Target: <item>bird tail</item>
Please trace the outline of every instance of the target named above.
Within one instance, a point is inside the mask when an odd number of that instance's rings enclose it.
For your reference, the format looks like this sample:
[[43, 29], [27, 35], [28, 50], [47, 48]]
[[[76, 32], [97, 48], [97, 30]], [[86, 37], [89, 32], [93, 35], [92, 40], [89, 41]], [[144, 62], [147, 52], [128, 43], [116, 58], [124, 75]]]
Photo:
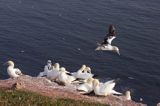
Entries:
[[71, 84], [80, 84], [84, 83], [84, 80], [81, 80], [77, 78], [71, 82], [73, 83]]
[[123, 94], [114, 90], [112, 90], [112, 94], [121, 95]]

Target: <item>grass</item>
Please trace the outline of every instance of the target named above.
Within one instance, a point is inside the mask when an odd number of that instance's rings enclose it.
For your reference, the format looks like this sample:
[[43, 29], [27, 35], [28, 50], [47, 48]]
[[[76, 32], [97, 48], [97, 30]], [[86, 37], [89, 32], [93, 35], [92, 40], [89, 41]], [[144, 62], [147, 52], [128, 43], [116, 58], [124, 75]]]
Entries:
[[35, 93], [23, 91], [13, 90], [0, 90], [0, 106], [105, 106], [107, 105], [96, 103], [90, 103], [82, 101], [77, 101], [69, 99], [54, 99], [54, 100], [48, 97], [43, 96]]

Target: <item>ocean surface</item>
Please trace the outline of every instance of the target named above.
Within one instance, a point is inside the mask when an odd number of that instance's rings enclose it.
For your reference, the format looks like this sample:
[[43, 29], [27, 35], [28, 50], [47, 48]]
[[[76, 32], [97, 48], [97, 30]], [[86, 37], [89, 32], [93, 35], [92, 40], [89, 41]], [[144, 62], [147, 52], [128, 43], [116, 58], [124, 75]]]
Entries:
[[[0, 78], [3, 79], [9, 78], [6, 71], [7, 66], [2, 65], [8, 60], [13, 60], [18, 68], [22, 69], [24, 73], [33, 76], [37, 76], [40, 71], [43, 71], [43, 68], [49, 58], [53, 63], [58, 62], [69, 71], [73, 72], [78, 70], [83, 63], [91, 67], [93, 73], [95, 73], [101, 81], [105, 81], [109, 79], [119, 78], [120, 79], [115, 88], [117, 90], [124, 93], [127, 90], [131, 90], [133, 100], [138, 101], [143, 98], [142, 102], [146, 103], [150, 106], [155, 106], [160, 100], [160, 0], [0, 0]], [[117, 32], [117, 38], [111, 43], [119, 47], [121, 55], [120, 56], [112, 52], [94, 51], [97, 46], [96, 42], [101, 42], [106, 34], [108, 29], [109, 24], [114, 24]]]

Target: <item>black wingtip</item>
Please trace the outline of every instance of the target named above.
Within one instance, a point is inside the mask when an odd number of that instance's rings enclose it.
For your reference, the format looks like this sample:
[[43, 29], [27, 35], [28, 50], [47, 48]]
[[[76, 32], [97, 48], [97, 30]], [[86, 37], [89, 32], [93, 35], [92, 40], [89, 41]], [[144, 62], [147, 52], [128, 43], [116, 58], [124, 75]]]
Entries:
[[65, 73], [68, 75], [72, 76], [72, 74], [70, 73]]
[[98, 76], [98, 75], [94, 75], [93, 78], [99, 77]]
[[94, 95], [94, 91], [89, 92], [91, 93], [85, 93], [82, 95]]

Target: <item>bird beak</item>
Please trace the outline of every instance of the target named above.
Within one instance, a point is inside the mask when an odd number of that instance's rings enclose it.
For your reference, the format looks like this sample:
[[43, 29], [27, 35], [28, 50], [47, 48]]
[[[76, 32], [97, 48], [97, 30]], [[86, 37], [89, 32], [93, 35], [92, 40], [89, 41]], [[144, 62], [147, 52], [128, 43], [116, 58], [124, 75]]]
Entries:
[[120, 53], [121, 52], [117, 51], [118, 55], [120, 55]]
[[65, 73], [70, 74], [70, 72], [66, 71], [65, 72]]

